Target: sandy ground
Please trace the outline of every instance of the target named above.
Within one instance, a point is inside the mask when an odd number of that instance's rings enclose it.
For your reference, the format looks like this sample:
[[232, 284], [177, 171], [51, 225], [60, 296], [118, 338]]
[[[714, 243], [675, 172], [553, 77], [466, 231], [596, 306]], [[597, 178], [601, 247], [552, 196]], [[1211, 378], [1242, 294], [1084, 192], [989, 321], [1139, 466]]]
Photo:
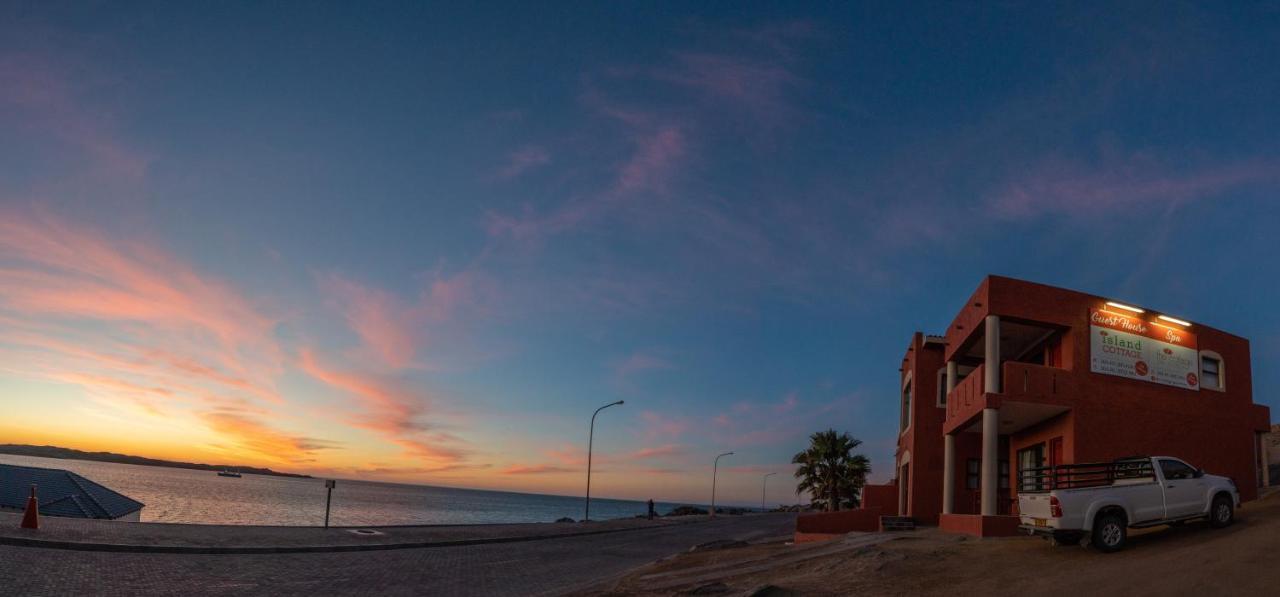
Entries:
[[[1022, 537], [991, 539], [967, 538], [926, 529], [903, 533], [894, 540], [869, 546], [854, 546], [831, 553], [809, 552], [813, 557], [799, 555], [809, 548], [779, 542], [684, 554], [643, 567], [616, 581], [587, 593], [593, 595], [661, 595], [684, 594], [769, 595], [977, 595], [1125, 595], [1280, 595], [1280, 493], [1239, 509], [1235, 525], [1225, 529], [1212, 529], [1205, 523], [1191, 523], [1179, 528], [1162, 527], [1130, 532], [1130, 546], [1116, 554], [1103, 554], [1077, 546], [1053, 547], [1040, 538]], [[703, 577], [677, 587], [670, 584], [696, 576]], [[747, 572], [732, 573], [736, 567]]]

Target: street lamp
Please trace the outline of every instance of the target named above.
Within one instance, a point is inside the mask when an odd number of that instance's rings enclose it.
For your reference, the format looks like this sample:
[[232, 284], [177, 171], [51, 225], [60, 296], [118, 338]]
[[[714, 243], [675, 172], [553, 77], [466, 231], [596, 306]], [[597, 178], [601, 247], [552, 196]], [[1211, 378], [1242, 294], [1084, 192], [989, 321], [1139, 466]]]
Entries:
[[617, 401], [601, 406], [592, 415], [589, 433], [588, 466], [587, 472], [586, 501], [585, 507], [584, 522], [589, 522], [590, 502], [590, 493], [591, 463], [593, 442], [594, 424], [596, 416], [602, 410], [608, 407], [625, 404], [622, 399]]
[[777, 474], [776, 472], [772, 472], [764, 475], [762, 483], [762, 504], [761, 509], [763, 513], [765, 511], [767, 480], [769, 477]]
[[718, 455], [713, 462], [713, 484], [711, 502], [710, 518], [714, 518], [715, 514], [716, 477], [718, 466], [718, 460], [724, 456], [733, 455], [733, 452], [727, 452]]

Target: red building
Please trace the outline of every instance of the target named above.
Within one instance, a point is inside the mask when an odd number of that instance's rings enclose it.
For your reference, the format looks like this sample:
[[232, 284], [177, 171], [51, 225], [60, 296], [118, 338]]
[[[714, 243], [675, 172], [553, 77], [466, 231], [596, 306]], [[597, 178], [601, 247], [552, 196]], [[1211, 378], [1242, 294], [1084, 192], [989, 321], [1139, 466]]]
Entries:
[[942, 336], [914, 335], [902, 361], [900, 432], [895, 466], [898, 503], [874, 505], [952, 531], [981, 535], [1008, 534], [1016, 528], [1016, 481], [1019, 468], [1106, 460], [1138, 454], [1174, 455], [1214, 473], [1235, 478], [1243, 501], [1255, 499], [1263, 476], [1262, 434], [1269, 430], [1270, 409], [1252, 402], [1249, 343], [1246, 339], [1164, 313], [1078, 292], [991, 275], [982, 282]]

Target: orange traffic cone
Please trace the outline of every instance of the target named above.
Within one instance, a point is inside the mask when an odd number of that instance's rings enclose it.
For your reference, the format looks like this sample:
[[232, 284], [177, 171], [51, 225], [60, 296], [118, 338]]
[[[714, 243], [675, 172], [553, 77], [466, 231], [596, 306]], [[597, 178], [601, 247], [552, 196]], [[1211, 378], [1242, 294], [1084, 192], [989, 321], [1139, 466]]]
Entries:
[[38, 501], [36, 495], [36, 484], [31, 485], [31, 491], [20, 527], [26, 529], [39, 529]]

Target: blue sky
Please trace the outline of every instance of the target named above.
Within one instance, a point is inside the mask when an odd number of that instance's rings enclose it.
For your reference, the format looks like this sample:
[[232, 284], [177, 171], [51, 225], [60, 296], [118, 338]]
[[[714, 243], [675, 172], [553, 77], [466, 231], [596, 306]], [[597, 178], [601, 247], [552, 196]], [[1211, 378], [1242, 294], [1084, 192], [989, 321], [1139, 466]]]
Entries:
[[[596, 491], [618, 497], [706, 500], [711, 457], [733, 449], [721, 491], [742, 504], [758, 499], [760, 475], [781, 471], [810, 433], [830, 425], [862, 437], [879, 481], [888, 477], [895, 433], [897, 364], [913, 331], [940, 332], [983, 275], [995, 273], [1083, 290], [1180, 314], [1252, 339], [1255, 401], [1277, 407], [1280, 318], [1273, 308], [1280, 166], [1280, 71], [1269, 64], [1280, 50], [1280, 11], [1264, 7], [1140, 3], [1039, 8], [941, 4], [847, 6], [615, 3], [459, 7], [407, 4], [35, 4], [0, 7], [0, 393], [23, 404], [0, 432], [18, 440], [204, 460], [231, 460], [332, 475], [559, 493], [579, 492], [588, 417], [600, 403], [627, 400], [599, 417]], [[793, 501], [785, 483], [776, 483], [770, 501]]]

